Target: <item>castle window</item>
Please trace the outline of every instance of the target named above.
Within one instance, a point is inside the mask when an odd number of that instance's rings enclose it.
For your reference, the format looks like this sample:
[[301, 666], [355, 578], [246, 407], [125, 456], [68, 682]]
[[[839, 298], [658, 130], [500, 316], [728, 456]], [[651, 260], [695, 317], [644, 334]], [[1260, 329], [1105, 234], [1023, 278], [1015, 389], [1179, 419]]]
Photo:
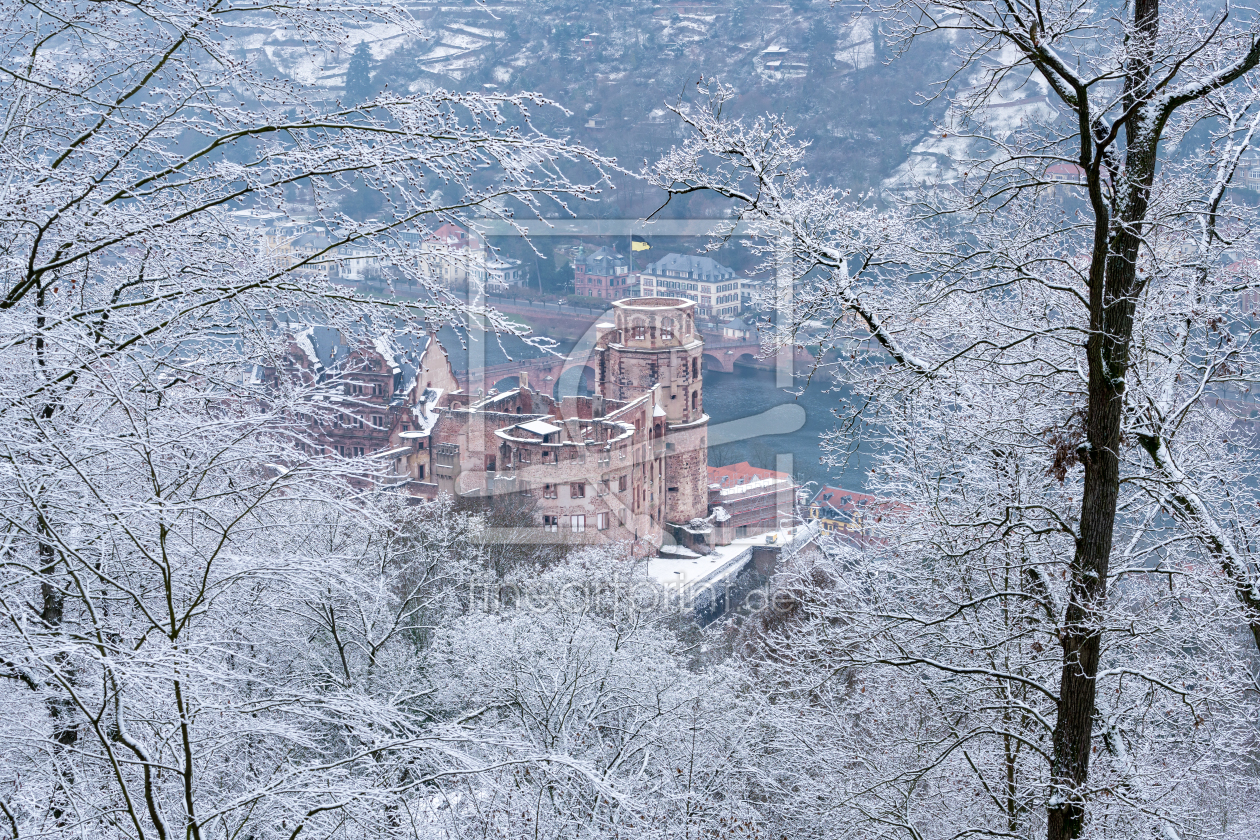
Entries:
[[607, 530], [609, 526], [609, 517], [607, 512], [602, 512], [597, 514], [597, 530]]
[[584, 533], [586, 526], [586, 519], [585, 515], [572, 515], [569, 517], [571, 532], [578, 533]]
[[692, 378], [698, 378], [699, 372], [698, 357], [692, 359]]
[[575, 499], [585, 498], [585, 482], [576, 482], [570, 484], [570, 498]]
[[646, 326], [634, 326], [632, 330], [632, 337], [636, 340], [642, 340], [646, 339]]
[[556, 486], [553, 484], [544, 484], [544, 488], [543, 497], [549, 499], [557, 498]]
[[693, 412], [697, 410], [698, 395], [698, 391], [693, 391], [691, 397], [691, 409]]
[[660, 336], [662, 340], [672, 340], [674, 336], [673, 337], [673, 332], [672, 327], [662, 327], [661, 330]]
[[377, 428], [384, 428], [385, 424], [385, 418], [381, 415], [372, 415], [372, 425]]
[[620, 475], [618, 481], [618, 492], [625, 492], [628, 487], [628, 476], [624, 475]]
[[559, 517], [551, 515], [543, 515], [543, 524], [544, 530], [552, 532], [558, 531]]

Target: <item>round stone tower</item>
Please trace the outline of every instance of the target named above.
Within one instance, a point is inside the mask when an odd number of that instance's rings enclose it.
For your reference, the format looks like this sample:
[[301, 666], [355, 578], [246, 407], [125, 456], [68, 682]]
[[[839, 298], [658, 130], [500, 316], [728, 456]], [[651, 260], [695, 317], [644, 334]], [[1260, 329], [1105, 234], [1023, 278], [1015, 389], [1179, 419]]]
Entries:
[[653, 407], [654, 424], [662, 426], [657, 439], [664, 444], [665, 461], [666, 520], [679, 525], [708, 515], [707, 492], [707, 416], [704, 412], [701, 371], [704, 342], [694, 323], [695, 302], [679, 298], [631, 298], [613, 302], [614, 323], [604, 325], [597, 344], [599, 354], [598, 393], [606, 399], [630, 401], [659, 385], [657, 405]]

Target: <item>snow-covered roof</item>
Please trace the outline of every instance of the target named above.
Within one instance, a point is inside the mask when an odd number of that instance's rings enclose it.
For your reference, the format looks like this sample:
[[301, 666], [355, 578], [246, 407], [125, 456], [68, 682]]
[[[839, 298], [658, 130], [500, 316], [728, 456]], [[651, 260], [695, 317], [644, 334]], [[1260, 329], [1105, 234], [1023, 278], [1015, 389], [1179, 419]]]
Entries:
[[719, 490], [719, 494], [724, 497], [729, 496], [742, 495], [754, 490], [762, 490], [782, 484], [789, 483], [789, 479], [777, 478], [765, 478], [758, 480], [750, 481], [734, 486], [729, 487]]
[[518, 427], [524, 430], [541, 436], [555, 433], [561, 431], [560, 427], [555, 426], [542, 420], [534, 420], [519, 425]]
[[414, 406], [411, 413], [416, 426], [415, 433], [419, 436], [429, 436], [439, 417], [437, 410], [438, 402], [445, 389], [427, 388], [422, 392], [420, 401]]
[[690, 278], [712, 281], [729, 279], [734, 276], [734, 270], [708, 257], [671, 253], [644, 268], [645, 273], [657, 276], [663, 275], [666, 270], [679, 272]]

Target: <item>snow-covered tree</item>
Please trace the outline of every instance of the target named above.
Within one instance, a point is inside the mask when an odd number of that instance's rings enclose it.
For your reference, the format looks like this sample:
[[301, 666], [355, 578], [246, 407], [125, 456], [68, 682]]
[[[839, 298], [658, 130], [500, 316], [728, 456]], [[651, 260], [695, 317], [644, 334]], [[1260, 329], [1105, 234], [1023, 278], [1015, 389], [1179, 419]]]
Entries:
[[[926, 704], [870, 730], [891, 760], [871, 764], [880, 781], [843, 800], [866, 821], [909, 836], [956, 836], [970, 832], [1058, 838], [1143, 834], [1244, 836], [1253, 829], [1229, 801], [1213, 811], [1208, 788], [1246, 791], [1255, 779], [1234, 758], [1254, 754], [1254, 665], [1260, 586], [1252, 546], [1257, 497], [1247, 394], [1259, 371], [1251, 341], [1255, 211], [1231, 200], [1227, 186], [1253, 136], [1257, 103], [1251, 76], [1260, 52], [1255, 25], [1191, 4], [1068, 5], [910, 2], [882, 8], [885, 29], [903, 45], [920, 36], [954, 38], [960, 63], [942, 139], [953, 138], [958, 178], [923, 189], [887, 211], [837, 191], [814, 188], [800, 165], [804, 151], [780, 120], [730, 121], [720, 115], [729, 93], [715, 85], [708, 103], [678, 109], [696, 138], [667, 155], [654, 170], [659, 184], [675, 193], [712, 189], [728, 197], [795, 271], [796, 291], [779, 295], [776, 346], [805, 342], [844, 347], [836, 368], [887, 454], [875, 483], [914, 513], [888, 519], [888, 548], [835, 578], [848, 584], [842, 640], [827, 648], [835, 668], [855, 666], [859, 681], [895, 670], [875, 696], [919, 684]], [[1054, 104], [1011, 125], [1002, 106], [1040, 95]], [[848, 348], [855, 331], [869, 336], [869, 353]], [[1219, 772], [1212, 784], [1200, 784], [1203, 766]]]
[[[320, 318], [354, 336], [463, 319], [467, 305], [417, 271], [412, 246], [445, 215], [478, 204], [504, 216], [593, 195], [603, 161], [531, 128], [531, 110], [550, 106], [534, 97], [398, 92], [352, 107], [322, 100], [290, 81], [267, 78], [250, 67], [235, 39], [240, 27], [283, 29], [326, 55], [337, 54], [351, 28], [380, 23], [421, 34], [404, 8], [388, 4], [287, 4], [68, 2], [7, 5], [1, 17], [4, 189], [0, 204], [0, 671], [4, 762], [0, 814], [13, 835], [286, 837], [406, 831], [394, 819], [424, 768], [414, 762], [425, 744], [417, 698], [427, 687], [414, 655], [450, 608], [445, 594], [475, 555], [475, 519], [396, 505], [371, 489], [375, 467], [301, 449], [310, 417], [329, 409], [309, 387], [257, 374], [289, 349], [284, 319]], [[368, 302], [328, 279], [345, 246], [388, 261], [429, 290], [431, 300]], [[384, 216], [360, 223], [337, 210], [356, 183], [384, 195]], [[314, 244], [302, 250], [257, 228], [267, 218], [302, 224]], [[304, 219], [290, 219], [285, 191], [299, 184], [309, 202]], [[490, 326], [514, 329], [491, 313]]]
[[506, 580], [510, 597], [478, 598], [479, 608], [447, 626], [434, 645], [433, 674], [443, 688], [435, 694], [435, 713], [451, 723], [445, 735], [464, 738], [478, 765], [493, 772], [455, 773], [439, 787], [449, 823], [479, 836], [665, 838], [773, 836], [753, 799], [756, 788], [750, 762], [763, 738], [758, 694], [736, 670], [719, 667], [702, 672], [691, 670], [641, 568], [636, 575], [616, 553], [586, 551], [541, 575]]

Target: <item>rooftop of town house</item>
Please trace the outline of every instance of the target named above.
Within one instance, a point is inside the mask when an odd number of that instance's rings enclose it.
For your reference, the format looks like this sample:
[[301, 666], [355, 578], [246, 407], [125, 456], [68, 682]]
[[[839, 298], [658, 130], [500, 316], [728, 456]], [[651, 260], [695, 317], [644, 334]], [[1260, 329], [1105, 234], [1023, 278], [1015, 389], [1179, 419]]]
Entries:
[[754, 467], [746, 461], [719, 467], [707, 467], [709, 485], [724, 488], [743, 485], [748, 483], [767, 479], [780, 480], [791, 480], [790, 474], [773, 470]]
[[889, 504], [888, 500], [883, 500], [876, 496], [859, 492], [836, 487], [824, 486], [815, 495], [811, 501], [811, 505], [826, 505], [838, 510], [844, 510], [885, 504]]
[[429, 244], [438, 244], [458, 248], [472, 247], [481, 248], [481, 240], [477, 235], [453, 223], [448, 222], [436, 229], [425, 241]]
[[662, 276], [666, 271], [675, 272], [687, 279], [717, 281], [731, 279], [734, 275], [734, 271], [709, 257], [678, 254], [669, 254], [645, 267], [644, 272], [656, 276]]
[[582, 264], [586, 266], [589, 273], [593, 273], [590, 268], [592, 264], [605, 265], [628, 265], [628, 258], [615, 250], [606, 246], [602, 246], [588, 254], [584, 253], [573, 258], [575, 265]]

